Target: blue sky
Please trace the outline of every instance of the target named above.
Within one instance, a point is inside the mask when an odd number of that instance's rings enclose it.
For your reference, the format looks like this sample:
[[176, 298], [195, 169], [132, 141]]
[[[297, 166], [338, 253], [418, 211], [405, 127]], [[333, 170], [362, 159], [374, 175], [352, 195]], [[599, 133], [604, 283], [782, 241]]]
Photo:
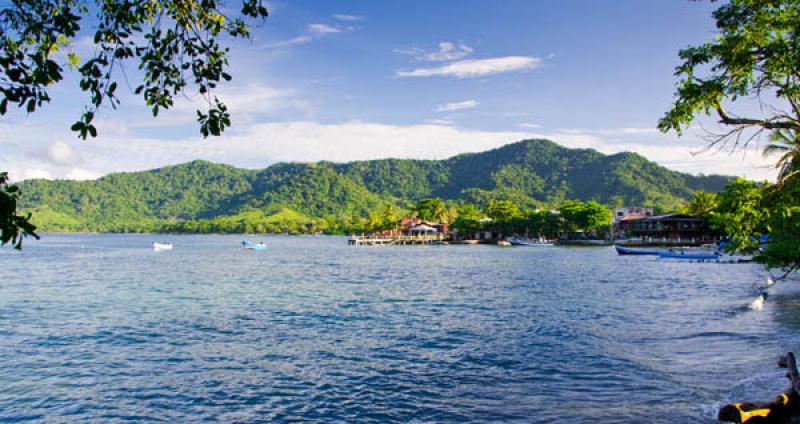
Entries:
[[[458, 153], [484, 150], [530, 137], [548, 138], [569, 147], [591, 147], [606, 153], [635, 151], [670, 168], [691, 173], [723, 173], [770, 179], [775, 172], [758, 153], [693, 155], [704, 143], [699, 125], [680, 139], [673, 134], [663, 135], [654, 130], [657, 120], [670, 105], [675, 82], [673, 74], [679, 48], [710, 40], [715, 33], [711, 12], [719, 3], [680, 1], [436, 1], [316, 1], [294, 0], [269, 2], [271, 16], [254, 33], [253, 40], [232, 44], [232, 81], [217, 92], [232, 110], [234, 125], [221, 139], [201, 140], [193, 112], [202, 102], [197, 95], [181, 99], [174, 109], [153, 120], [139, 98], [127, 93], [119, 110], [103, 110], [96, 119], [101, 136], [88, 142], [77, 140], [67, 127], [81, 114], [83, 98], [73, 77], [52, 90], [54, 101], [35, 115], [14, 112], [0, 119], [1, 168], [10, 170], [13, 178], [93, 178], [111, 172], [147, 169], [201, 158], [251, 168], [265, 167], [278, 161], [355, 160], [385, 157], [444, 158]], [[90, 40], [81, 37], [72, 48], [78, 53], [92, 49]], [[704, 129], [713, 129], [714, 121], [704, 120]], [[127, 65], [128, 73], [135, 75], [135, 65]]]

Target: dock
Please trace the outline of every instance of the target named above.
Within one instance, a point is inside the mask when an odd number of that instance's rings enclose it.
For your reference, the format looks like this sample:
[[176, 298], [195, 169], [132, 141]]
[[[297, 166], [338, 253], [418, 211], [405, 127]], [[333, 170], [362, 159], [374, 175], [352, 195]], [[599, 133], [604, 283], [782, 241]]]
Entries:
[[405, 235], [365, 235], [359, 236], [353, 235], [348, 240], [348, 245], [359, 246], [377, 246], [400, 245], [437, 245], [447, 243], [448, 237], [444, 234], [439, 233], [435, 234]]

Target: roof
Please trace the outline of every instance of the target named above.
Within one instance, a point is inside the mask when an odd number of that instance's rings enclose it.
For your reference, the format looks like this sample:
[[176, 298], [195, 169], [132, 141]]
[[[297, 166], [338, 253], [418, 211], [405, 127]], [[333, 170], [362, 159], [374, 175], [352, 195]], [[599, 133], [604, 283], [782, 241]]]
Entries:
[[415, 226], [410, 229], [411, 231], [424, 232], [434, 232], [438, 231], [434, 228], [427, 225], [421, 224], [416, 226]]
[[667, 214], [655, 216], [646, 217], [645, 219], [650, 220], [656, 220], [677, 219], [687, 219], [700, 220], [704, 218], [690, 215], [675, 213], [671, 214]]
[[629, 215], [621, 218], [617, 221], [626, 221], [639, 220], [647, 218], [649, 218], [648, 216], [640, 215]]

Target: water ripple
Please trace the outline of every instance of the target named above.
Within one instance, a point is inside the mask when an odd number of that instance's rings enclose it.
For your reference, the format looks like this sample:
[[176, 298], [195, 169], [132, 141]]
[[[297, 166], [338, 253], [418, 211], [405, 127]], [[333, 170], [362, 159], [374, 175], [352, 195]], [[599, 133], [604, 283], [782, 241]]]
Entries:
[[356, 422], [712, 422], [715, 404], [748, 396], [772, 396], [774, 372], [769, 369], [778, 353], [798, 347], [785, 330], [800, 327], [797, 293], [777, 292], [760, 313], [740, 309], [751, 296], [752, 281], [762, 278], [758, 267], [666, 263], [648, 258], [616, 257], [609, 248], [500, 249], [488, 246], [364, 249], [347, 247], [344, 238], [269, 237], [266, 252], [241, 252], [239, 236], [171, 236], [175, 251], [156, 253], [149, 249], [153, 236], [57, 236], [47, 235], [42, 242], [28, 244], [23, 253], [0, 251], [0, 358], [0, 421], [180, 422], [191, 421], [252, 422], [295, 421]]

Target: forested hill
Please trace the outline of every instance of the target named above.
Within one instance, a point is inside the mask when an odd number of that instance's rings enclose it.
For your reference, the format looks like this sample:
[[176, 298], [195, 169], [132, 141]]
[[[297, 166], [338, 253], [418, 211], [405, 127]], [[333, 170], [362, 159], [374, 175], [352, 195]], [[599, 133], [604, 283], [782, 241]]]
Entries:
[[727, 178], [722, 176], [694, 176], [669, 170], [632, 153], [605, 155], [590, 149], [568, 149], [546, 140], [525, 140], [485, 152], [459, 155], [445, 160], [412, 160], [388, 159], [335, 164], [329, 162], [277, 164], [261, 170], [248, 170], [202, 161], [196, 161], [149, 171], [112, 174], [94, 181], [30, 180], [22, 182], [23, 209], [35, 211], [34, 222], [46, 230], [126, 231], [158, 228], [159, 223], [257, 215], [265, 220], [284, 219], [351, 221], [391, 205], [404, 209], [421, 198], [436, 197], [458, 203], [484, 203], [490, 199], [508, 199], [524, 207], [555, 205], [567, 199], [596, 200], [609, 206], [642, 205], [672, 209], [698, 189], [715, 192], [723, 188]]

